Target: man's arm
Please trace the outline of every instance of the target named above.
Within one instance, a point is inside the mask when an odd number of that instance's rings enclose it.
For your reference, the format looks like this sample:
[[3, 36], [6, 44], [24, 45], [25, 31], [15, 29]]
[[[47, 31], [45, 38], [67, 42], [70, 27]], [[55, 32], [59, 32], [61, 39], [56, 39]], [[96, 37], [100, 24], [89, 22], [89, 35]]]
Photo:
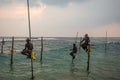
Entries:
[[81, 44], [84, 40], [84, 37], [80, 42]]

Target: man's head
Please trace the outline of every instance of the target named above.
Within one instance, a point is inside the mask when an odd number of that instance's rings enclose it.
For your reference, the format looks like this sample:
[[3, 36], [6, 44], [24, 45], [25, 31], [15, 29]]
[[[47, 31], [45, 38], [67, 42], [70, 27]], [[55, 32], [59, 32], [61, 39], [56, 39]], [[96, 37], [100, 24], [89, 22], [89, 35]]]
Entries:
[[85, 34], [85, 37], [88, 37], [88, 34]]
[[76, 46], [75, 42], [74, 44], [73, 42], [73, 46]]
[[27, 37], [26, 42], [29, 43], [30, 41], [29, 37], [28, 39]]

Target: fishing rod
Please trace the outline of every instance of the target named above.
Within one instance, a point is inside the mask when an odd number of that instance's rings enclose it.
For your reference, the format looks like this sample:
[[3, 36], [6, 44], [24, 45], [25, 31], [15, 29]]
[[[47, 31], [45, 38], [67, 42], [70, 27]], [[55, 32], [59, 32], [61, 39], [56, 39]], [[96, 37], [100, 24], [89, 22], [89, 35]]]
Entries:
[[76, 33], [75, 44], [77, 43], [78, 33], [79, 32]]

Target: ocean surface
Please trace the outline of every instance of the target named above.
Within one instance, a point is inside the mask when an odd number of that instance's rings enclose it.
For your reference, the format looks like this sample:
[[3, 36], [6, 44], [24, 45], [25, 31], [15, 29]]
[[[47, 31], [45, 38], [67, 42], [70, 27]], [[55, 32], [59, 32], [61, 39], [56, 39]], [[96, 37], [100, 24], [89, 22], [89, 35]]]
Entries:
[[[74, 63], [72, 63], [72, 59], [70, 55], [68, 54], [71, 52], [72, 46], [76, 39], [75, 38], [61, 37], [56, 37], [52, 38], [48, 37], [50, 38], [44, 38], [43, 45], [44, 43], [43, 54], [43, 63], [42, 65], [40, 60], [41, 48], [41, 38], [34, 38], [32, 41], [34, 48], [35, 55], [37, 59], [34, 61], [33, 62], [33, 68], [34, 80], [120, 80], [120, 38], [116, 38], [110, 37], [107, 39], [107, 45], [105, 49], [105, 47], [106, 39], [101, 37], [100, 38], [94, 37], [91, 38], [92, 50], [92, 51], [90, 54], [90, 70], [88, 73], [86, 69], [87, 67], [87, 54], [83, 49], [79, 47], [80, 38], [77, 39], [77, 46], [78, 50]], [[26, 43], [25, 38], [15, 38], [14, 47], [14, 52], [15, 50], [13, 57], [13, 65], [10, 65], [10, 61], [11, 57], [10, 53], [10, 49], [12, 45], [11, 38], [5, 38], [5, 43], [3, 47], [4, 48], [3, 53], [0, 53], [0, 80], [31, 80], [31, 60], [25, 57], [27, 56], [23, 55], [20, 53], [24, 48], [25, 43]], [[0, 37], [0, 47], [1, 45], [2, 37], [1, 39]], [[1, 51], [1, 46], [0, 49]]]

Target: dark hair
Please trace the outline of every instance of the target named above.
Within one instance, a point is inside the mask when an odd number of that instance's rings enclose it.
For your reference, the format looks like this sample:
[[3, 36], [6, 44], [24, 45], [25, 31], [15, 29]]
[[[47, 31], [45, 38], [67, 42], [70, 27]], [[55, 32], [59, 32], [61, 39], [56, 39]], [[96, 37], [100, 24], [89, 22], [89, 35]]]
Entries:
[[74, 44], [73, 42], [73, 46], [76, 46], [75, 42]]
[[26, 42], [29, 42], [31, 40], [28, 38], [27, 37]]

